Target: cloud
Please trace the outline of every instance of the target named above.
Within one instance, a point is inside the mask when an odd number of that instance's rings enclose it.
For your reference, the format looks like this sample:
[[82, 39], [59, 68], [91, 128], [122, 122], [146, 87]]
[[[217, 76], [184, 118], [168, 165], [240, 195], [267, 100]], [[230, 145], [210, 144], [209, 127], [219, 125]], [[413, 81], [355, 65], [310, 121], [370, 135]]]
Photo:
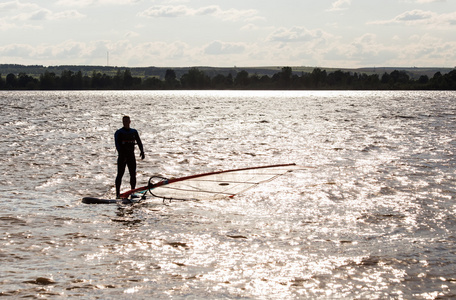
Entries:
[[146, 17], [154, 18], [163, 17], [177, 17], [181, 16], [192, 15], [193, 11], [187, 7], [182, 5], [177, 5], [179, 6], [154, 6], [147, 9], [139, 14], [139, 16]]
[[207, 54], [213, 55], [230, 54], [237, 54], [241, 53], [245, 51], [246, 47], [244, 44], [240, 43], [229, 43], [218, 41], [214, 41], [204, 47], [204, 53]]
[[194, 10], [194, 14], [197, 15], [213, 15], [221, 12], [221, 8], [220, 7], [215, 5], [211, 5], [211, 6], [202, 7], [198, 9]]
[[31, 12], [23, 13], [11, 18], [12, 20], [29, 21], [55, 20], [64, 19], [79, 19], [85, 16], [75, 10], [71, 10], [60, 12], [55, 13], [47, 9], [42, 8]]
[[124, 36], [125, 38], [129, 38], [136, 37], [140, 36], [140, 34], [136, 32], [133, 31], [129, 31], [125, 33]]
[[20, 29], [30, 31], [28, 30], [33, 30], [42, 29], [42, 26], [40, 25], [19, 24], [16, 23], [18, 22], [13, 22], [9, 19], [0, 19], [0, 32], [3, 31], [7, 31], [15, 29]]
[[43, 64], [61, 64], [61, 61], [65, 60], [70, 64], [87, 64], [96, 63], [100, 65], [106, 61], [106, 53], [109, 49], [110, 42], [105, 41], [85, 42], [81, 42], [70, 40], [66, 40], [58, 44], [40, 44], [36, 45], [16, 44], [8, 45], [4, 47], [0, 47], [0, 56], [4, 58], [16, 61], [20, 63], [26, 63], [34, 61], [39, 61]]
[[431, 20], [436, 14], [432, 12], [428, 11], [417, 10], [413, 10], [411, 11], [405, 12], [397, 16], [393, 21], [396, 22], [413, 22], [427, 20]]
[[113, 53], [113, 59], [115, 62], [115, 57], [120, 57], [122, 61], [128, 61], [128, 65], [134, 65], [141, 66], [148, 65], [173, 66], [192, 65], [190, 64], [198, 65], [198, 61], [202, 56], [199, 48], [192, 48], [187, 43], [180, 41], [176, 41], [171, 43], [163, 42], [150, 42], [132, 45], [128, 42], [125, 46], [119, 45], [113, 45], [112, 47], [116, 49]]
[[456, 46], [456, 42], [454, 41], [444, 39], [428, 34], [411, 36], [406, 46], [402, 46], [402, 51], [397, 53], [397, 61], [394, 62], [398, 65], [400, 61], [407, 61], [410, 65], [423, 66], [453, 66], [456, 59], [456, 53], [453, 51]]
[[381, 48], [378, 42], [377, 41], [377, 37], [375, 34], [367, 33], [363, 35], [354, 39], [352, 43], [350, 44], [348, 48], [352, 47], [351, 48], [350, 55], [352, 57], [360, 56], [366, 57], [364, 56], [369, 56], [373, 57], [377, 56]]
[[75, 10], [68, 10], [66, 11], [55, 13], [52, 14], [52, 18], [50, 19], [80, 19], [85, 17], [86, 16], [82, 14]]
[[453, 66], [456, 59], [456, 54], [453, 49], [456, 48], [456, 42], [428, 34], [418, 34], [406, 39], [384, 41], [380, 35], [368, 33], [349, 40], [333, 36], [329, 37], [323, 32], [324, 43], [320, 43], [321, 39], [312, 40], [304, 43], [276, 43], [265, 45], [261, 43], [229, 43], [218, 40], [205, 45], [191, 45], [182, 41], [132, 43], [126, 39], [117, 41], [101, 40], [89, 42], [66, 40], [56, 44], [12, 44], [0, 47], [0, 57], [5, 61], [15, 61], [13, 63], [55, 65], [63, 64], [86, 65], [104, 65], [106, 61], [106, 52], [109, 51], [109, 64], [116, 66], [148, 66], [178, 67], [196, 65], [229, 66], [233, 65], [244, 66], [265, 65], [272, 61], [274, 65], [303, 65], [345, 67], [390, 66], [406, 65], [427, 66]]
[[456, 54], [453, 49], [456, 47], [456, 42], [429, 34], [419, 34], [413, 35], [408, 38], [399, 38], [393, 35], [389, 41], [382, 41], [382, 37], [371, 33], [367, 33], [344, 43], [336, 42], [323, 49], [324, 61], [332, 66], [362, 67], [371, 66], [405, 66], [403, 65], [424, 67], [435, 66], [453, 66], [456, 59]]
[[10, 23], [9, 28], [15, 28], [28, 27], [26, 26], [22, 26], [16, 21], [35, 21], [67, 19], [79, 19], [85, 16], [75, 10], [69, 10], [58, 12], [54, 12], [46, 8], [43, 8], [36, 4], [30, 3], [25, 3], [18, 1], [10, 1], [8, 2], [0, 3], [0, 15], [6, 12], [8, 15], [3, 18], [3, 22]]
[[236, 21], [240, 20], [247, 21], [257, 20], [262, 18], [258, 16], [258, 12], [257, 11], [252, 9], [248, 10], [239, 10], [235, 9], [223, 10], [218, 7], [218, 9], [214, 11], [211, 15], [215, 17], [220, 18], [223, 20], [232, 21]]
[[388, 62], [396, 58], [398, 53], [404, 45], [397, 43], [393, 43], [383, 44], [378, 41], [378, 35], [371, 33], [366, 33], [357, 37], [356, 37], [351, 40], [346, 40], [342, 43], [340, 40], [333, 43], [323, 51], [323, 60], [333, 66], [349, 67], [352, 66], [362, 67], [379, 65], [388, 66]]
[[345, 10], [349, 8], [347, 7], [351, 5], [351, 0], [337, 0], [333, 2], [329, 11], [336, 11]]
[[22, 2], [15, 0], [17, 1], [12, 1], [1, 3], [0, 4], [0, 12], [2, 12], [10, 10], [16, 10], [31, 9], [35, 9], [39, 8], [39, 6], [33, 3], [20, 3]]
[[412, 10], [403, 13], [390, 20], [384, 20], [369, 22], [368, 24], [380, 25], [403, 24], [411, 26], [421, 25], [436, 26], [441, 26], [456, 25], [456, 12], [444, 14], [438, 14], [434, 12], [429, 11], [417, 10]]
[[35, 47], [31, 46], [32, 45], [20, 44], [14, 44], [12, 45], [8, 45], [1, 47], [0, 48], [0, 56], [5, 57], [23, 57], [28, 58], [33, 57], [30, 55], [36, 51]]
[[417, 0], [417, 3], [429, 3], [442, 2], [446, 2], [446, 0]]
[[259, 29], [260, 28], [256, 25], [251, 23], [249, 23], [247, 24], [242, 27], [241, 26], [241, 30], [246, 31], [250, 31]]
[[138, 3], [142, 1], [140, 0], [80, 0], [76, 1], [72, 0], [60, 0], [56, 2], [57, 4], [62, 6], [77, 7], [97, 6], [106, 5], [128, 5]]
[[268, 41], [277, 42], [286, 42], [284, 43], [293, 42], [307, 42], [315, 40], [321, 40], [325, 39], [328, 34], [323, 31], [319, 29], [313, 30], [309, 30], [303, 27], [296, 26], [291, 28], [280, 28], [271, 33], [267, 38]]
[[257, 19], [259, 19], [258, 12], [252, 9], [250, 10], [241, 10], [233, 9], [223, 10], [219, 6], [213, 5], [202, 7], [196, 9], [183, 5], [156, 5], [158, 6], [153, 6], [140, 13], [139, 12], [139, 16], [152, 18], [169, 17], [193, 16], [197, 16], [206, 15], [214, 17], [227, 21], [234, 21], [243, 20], [247, 21]]

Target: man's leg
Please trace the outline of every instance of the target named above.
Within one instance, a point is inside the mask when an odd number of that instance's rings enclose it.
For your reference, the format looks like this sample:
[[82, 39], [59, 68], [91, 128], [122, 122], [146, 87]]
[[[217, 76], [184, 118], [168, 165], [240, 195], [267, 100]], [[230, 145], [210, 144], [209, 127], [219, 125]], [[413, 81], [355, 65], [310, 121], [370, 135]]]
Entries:
[[119, 156], [117, 162], [117, 175], [115, 183], [116, 185], [116, 197], [119, 197], [120, 193], [120, 189], [123, 175], [124, 175], [127, 162], [125, 158], [126, 157], [123, 157]]
[[128, 167], [130, 176], [130, 183], [131, 189], [135, 189], [136, 185], [136, 160], [134, 156], [130, 158], [129, 158], [127, 162]]

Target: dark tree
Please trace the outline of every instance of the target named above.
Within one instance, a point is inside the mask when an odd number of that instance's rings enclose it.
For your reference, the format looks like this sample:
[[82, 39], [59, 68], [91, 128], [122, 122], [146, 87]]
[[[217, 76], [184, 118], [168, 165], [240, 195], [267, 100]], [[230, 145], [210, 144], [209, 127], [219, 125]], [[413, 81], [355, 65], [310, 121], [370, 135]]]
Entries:
[[7, 89], [13, 89], [17, 88], [17, 78], [15, 74], [14, 74], [11, 73], [6, 76], [6, 84], [5, 84]]
[[81, 71], [79, 71], [74, 75], [73, 84], [73, 89], [80, 90], [84, 88], [84, 83], [83, 76]]
[[124, 87], [128, 89], [132, 87], [134, 83], [134, 80], [130, 70], [128, 69], [127, 68], [124, 72], [123, 82], [124, 86]]
[[[148, 68], [145, 72], [151, 73], [143, 78], [144, 72], [139, 77], [133, 76], [131, 69], [124, 69], [86, 66], [77, 71], [76, 66], [56, 67], [30, 66], [31, 74], [24, 72], [10, 72], [10, 70], [17, 70], [17, 65], [8, 65], [10, 69], [6, 72], [7, 76], [3, 78], [0, 73], [0, 89], [37, 89], [48, 90], [63, 89], [67, 90], [96, 89], [102, 90], [111, 89], [237, 89], [287, 89], [291, 90], [306, 89], [315, 89], [324, 90], [328, 89], [379, 90], [387, 89], [392, 90], [410, 90], [415, 89], [424, 90], [429, 89], [456, 90], [456, 69], [444, 74], [438, 72], [431, 78], [424, 74], [416, 80], [405, 71], [395, 70], [389, 74], [385, 72], [381, 77], [377, 74], [368, 75], [364, 73], [352, 73], [339, 70], [329, 73], [324, 70], [317, 68], [310, 72], [303, 72], [299, 75], [293, 73], [292, 67], [283, 67], [280, 72], [268, 75], [261, 74], [261, 69], [255, 70], [255, 74], [251, 75], [245, 70], [238, 71], [233, 79], [233, 73], [218, 69], [210, 69], [209, 74], [195, 67], [190, 69], [178, 79], [175, 70], [167, 69], [163, 80], [155, 73], [157, 68]], [[37, 74], [38, 70], [44, 70], [41, 74]], [[60, 76], [56, 75], [55, 71], [60, 72]], [[135, 74], [138, 74], [138, 70], [134, 69]], [[91, 71], [91, 76], [86, 74]]]
[[165, 73], [165, 84], [167, 89], [175, 89], [179, 87], [179, 83], [177, 79], [177, 77], [175, 71], [171, 69], [167, 69]]
[[46, 70], [44, 73], [45, 74], [40, 75], [40, 88], [45, 90], [54, 89], [56, 88], [56, 74], [52, 72], [50, 72]]
[[61, 74], [60, 79], [61, 88], [66, 90], [70, 90], [74, 89], [74, 74], [72, 71], [68, 70], [64, 70]]
[[181, 84], [184, 89], [202, 89], [209, 88], [210, 84], [210, 78], [202, 71], [197, 68], [191, 68], [186, 74], [182, 75], [181, 79]]
[[423, 85], [428, 83], [429, 81], [429, 77], [426, 75], [421, 75], [418, 80], [418, 83], [423, 84]]
[[38, 80], [37, 80], [31, 76], [28, 75], [24, 73], [20, 73], [17, 80], [18, 88], [22, 89], [26, 89], [31, 90], [36, 89], [38, 85]]
[[171, 69], [167, 69], [165, 73], [165, 81], [171, 81], [176, 80], [177, 77], [175, 71]]
[[310, 75], [310, 82], [312, 86], [312, 87], [317, 88], [323, 87], [325, 85], [327, 77], [327, 73], [326, 70], [322, 70], [318, 68], [315, 68]]
[[211, 83], [211, 87], [217, 89], [224, 89], [227, 85], [227, 77], [222, 74], [218, 74], [212, 78]]
[[150, 89], [154, 90], [163, 89], [164, 87], [164, 83], [159, 78], [153, 77], [147, 77], [143, 82], [143, 87], [146, 89]]
[[236, 74], [236, 76], [234, 80], [234, 85], [237, 87], [244, 88], [248, 86], [250, 82], [249, 75], [249, 74], [247, 71], [243, 70]]

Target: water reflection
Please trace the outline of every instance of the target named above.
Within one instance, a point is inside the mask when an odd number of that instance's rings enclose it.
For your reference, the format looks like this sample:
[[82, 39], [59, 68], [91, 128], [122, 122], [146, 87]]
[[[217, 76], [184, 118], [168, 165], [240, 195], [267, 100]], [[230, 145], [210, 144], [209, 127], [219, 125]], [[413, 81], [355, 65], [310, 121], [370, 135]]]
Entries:
[[[4, 183], [0, 190], [4, 205], [0, 214], [1, 295], [20, 297], [67, 297], [120, 298], [125, 296], [167, 298], [265, 298], [269, 299], [328, 298], [418, 298], [452, 297], [456, 288], [454, 275], [455, 187], [454, 135], [455, 131], [455, 94], [450, 92], [187, 92], [10, 92], [4, 98], [0, 145], [2, 151], [0, 180]], [[166, 206], [153, 201], [131, 206], [83, 205], [79, 201], [82, 196], [113, 196], [116, 157], [112, 137], [121, 117], [125, 112], [132, 116], [146, 146], [146, 160], [138, 163], [138, 180], [146, 181], [152, 174], [171, 178], [216, 170], [258, 165], [293, 162], [310, 168], [291, 173], [229, 200], [190, 202], [173, 202]]]

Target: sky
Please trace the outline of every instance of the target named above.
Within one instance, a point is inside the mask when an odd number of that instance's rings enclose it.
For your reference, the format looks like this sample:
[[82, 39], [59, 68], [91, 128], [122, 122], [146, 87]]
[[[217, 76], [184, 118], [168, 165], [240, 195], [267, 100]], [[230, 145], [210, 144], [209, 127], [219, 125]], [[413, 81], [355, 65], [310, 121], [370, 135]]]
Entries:
[[67, 65], [105, 65], [123, 67], [187, 67], [196, 66], [229, 67], [298, 66], [348, 68], [377, 67], [456, 67], [456, 0], [241, 0], [219, 1], [197, 0], [37, 0], [0, 0], [0, 64], [42, 65], [46, 66]]

